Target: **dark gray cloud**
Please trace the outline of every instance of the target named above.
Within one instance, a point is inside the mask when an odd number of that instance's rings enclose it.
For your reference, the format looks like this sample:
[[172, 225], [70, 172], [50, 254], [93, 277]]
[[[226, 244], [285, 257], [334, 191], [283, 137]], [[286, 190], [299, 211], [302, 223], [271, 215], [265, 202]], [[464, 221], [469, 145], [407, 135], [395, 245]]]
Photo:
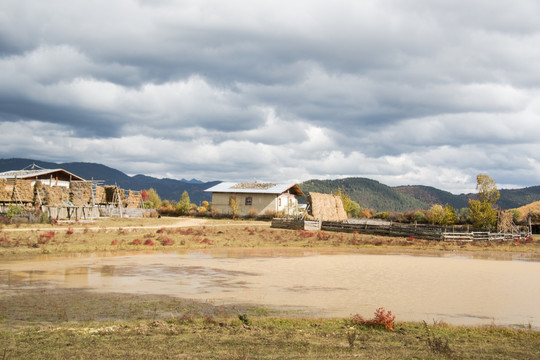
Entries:
[[4, 134], [0, 157], [33, 157], [56, 161], [97, 161], [124, 171], [158, 176], [231, 180], [261, 179], [275, 181], [362, 176], [371, 177], [391, 185], [426, 184], [457, 192], [474, 190], [476, 173], [488, 173], [502, 186], [526, 186], [540, 183], [539, 146], [532, 135], [540, 132], [540, 5], [536, 0], [466, 1], [390, 0], [374, 1], [275, 1], [264, 3], [249, 1], [149, 1], [141, 0], [77, 2], [66, 1], [4, 0], [0, 6], [0, 130]]

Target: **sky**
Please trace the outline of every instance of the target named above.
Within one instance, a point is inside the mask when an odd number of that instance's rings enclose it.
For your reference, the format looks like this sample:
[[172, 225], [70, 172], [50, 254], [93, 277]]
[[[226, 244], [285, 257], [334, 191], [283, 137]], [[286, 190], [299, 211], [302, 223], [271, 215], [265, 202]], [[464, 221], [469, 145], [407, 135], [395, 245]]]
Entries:
[[0, 158], [18, 157], [57, 162], [94, 162], [112, 167], [131, 175], [142, 174], [163, 178], [235, 181], [299, 182], [311, 179], [367, 177], [389, 185], [428, 185], [457, 194], [475, 192], [476, 174], [488, 174], [501, 189], [540, 185], [540, 2], [536, 0], [379, 0], [348, 1], [168, 0], [1, 0], [0, 7]]

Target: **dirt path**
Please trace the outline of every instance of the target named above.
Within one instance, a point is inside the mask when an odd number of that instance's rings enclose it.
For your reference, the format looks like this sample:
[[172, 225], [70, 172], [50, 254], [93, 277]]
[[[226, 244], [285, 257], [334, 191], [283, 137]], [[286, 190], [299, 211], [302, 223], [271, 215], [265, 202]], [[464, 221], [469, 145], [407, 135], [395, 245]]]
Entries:
[[[118, 226], [109, 226], [105, 227], [101, 226], [83, 227], [74, 227], [73, 232], [81, 232], [87, 230], [101, 230], [105, 229], [110, 230], [115, 230], [120, 228], [125, 229], [150, 229], [171, 228], [186, 227], [209, 226], [209, 227], [216, 226], [245, 226], [249, 225], [264, 226], [270, 226], [270, 222], [254, 221], [231, 221], [215, 223], [209, 223], [209, 219], [199, 218], [183, 218], [178, 221], [171, 224], [149, 225]], [[40, 231], [50, 231], [56, 229], [48, 227], [49, 228], [7, 228], [1, 229], [1, 231], [10, 232]]]

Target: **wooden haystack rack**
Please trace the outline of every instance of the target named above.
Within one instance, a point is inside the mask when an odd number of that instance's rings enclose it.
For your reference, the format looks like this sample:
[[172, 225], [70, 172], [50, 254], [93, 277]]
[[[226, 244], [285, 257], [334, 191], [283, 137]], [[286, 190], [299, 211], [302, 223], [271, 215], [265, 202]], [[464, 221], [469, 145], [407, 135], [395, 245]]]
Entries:
[[322, 221], [342, 222], [346, 222], [348, 218], [343, 206], [341, 198], [337, 195], [316, 193], [310, 192], [307, 199], [309, 218]]

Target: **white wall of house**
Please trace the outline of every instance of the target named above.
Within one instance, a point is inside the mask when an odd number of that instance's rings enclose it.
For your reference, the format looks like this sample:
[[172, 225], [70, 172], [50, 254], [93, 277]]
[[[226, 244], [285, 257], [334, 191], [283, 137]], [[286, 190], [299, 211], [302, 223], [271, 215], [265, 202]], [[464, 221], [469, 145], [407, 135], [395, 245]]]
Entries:
[[284, 213], [289, 215], [293, 215], [297, 213], [298, 209], [298, 201], [295, 195], [290, 194], [286, 193], [283, 193], [278, 197], [277, 202], [277, 212], [280, 213]]
[[232, 214], [232, 209], [230, 206], [230, 201], [231, 197], [235, 197], [239, 207], [239, 216], [256, 215], [274, 215], [281, 212], [292, 215], [296, 213], [298, 206], [298, 201], [294, 195], [285, 193], [280, 195], [275, 194], [253, 193], [212, 193], [212, 209], [223, 214]]

